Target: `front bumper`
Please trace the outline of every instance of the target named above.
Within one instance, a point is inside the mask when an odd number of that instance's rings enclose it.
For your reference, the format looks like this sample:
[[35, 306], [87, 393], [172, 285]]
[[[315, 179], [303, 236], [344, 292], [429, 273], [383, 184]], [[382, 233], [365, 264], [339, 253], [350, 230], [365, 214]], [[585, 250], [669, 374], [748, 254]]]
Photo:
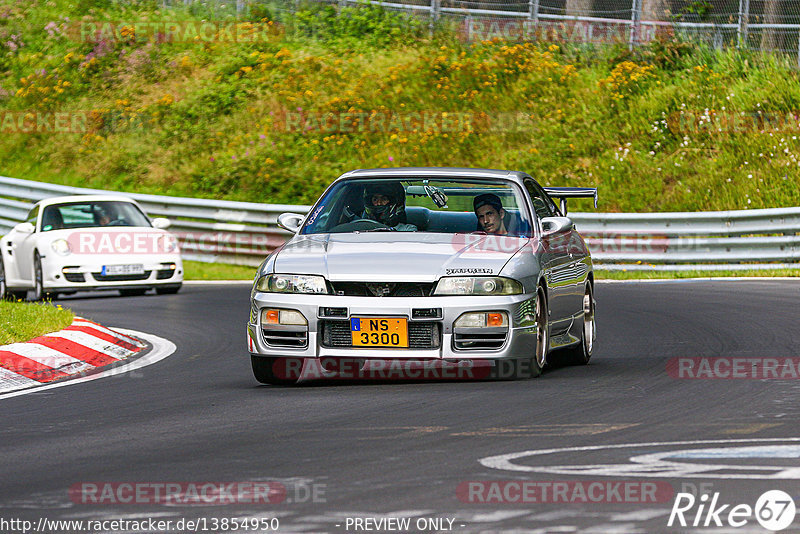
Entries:
[[[250, 320], [247, 327], [249, 352], [254, 355], [305, 358], [403, 359], [426, 360], [430, 359], [455, 360], [529, 358], [535, 354], [537, 328], [535, 321], [535, 295], [486, 296], [400, 297], [349, 297], [326, 295], [283, 294], [254, 292], [251, 304]], [[348, 321], [352, 317], [403, 317], [407, 319], [410, 331], [412, 323], [439, 323], [439, 345], [434, 348], [363, 348], [326, 346], [322, 334], [322, 321], [331, 320], [320, 316], [322, 308], [346, 308], [346, 316], [338, 317], [334, 320]], [[464, 312], [505, 311], [509, 318], [509, 327], [501, 347], [488, 350], [481, 348], [460, 349], [456, 347], [453, 324]], [[268, 342], [261, 325], [261, 312], [263, 308], [297, 310], [308, 320], [307, 339], [303, 347], [277, 346]], [[417, 309], [441, 309], [441, 318], [420, 317], [414, 318], [412, 312]], [[295, 327], [296, 332], [303, 327]]]
[[[123, 255], [100, 258], [87, 258], [76, 254], [62, 257], [52, 254], [42, 259], [43, 288], [52, 291], [67, 291], [117, 289], [132, 289], [146, 287], [178, 287], [183, 281], [183, 266], [180, 256], [176, 254], [154, 256]], [[102, 275], [103, 267], [107, 265], [129, 265], [140, 264], [144, 267], [144, 274], [107, 276]]]

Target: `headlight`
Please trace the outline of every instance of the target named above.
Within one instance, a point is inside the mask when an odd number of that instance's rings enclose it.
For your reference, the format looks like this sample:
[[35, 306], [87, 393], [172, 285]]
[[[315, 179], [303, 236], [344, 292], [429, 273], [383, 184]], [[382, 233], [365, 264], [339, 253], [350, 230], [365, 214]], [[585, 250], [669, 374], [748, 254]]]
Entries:
[[523, 291], [522, 285], [515, 280], [509, 278], [497, 277], [443, 277], [439, 280], [434, 295], [510, 295], [521, 294]]
[[51, 243], [52, 250], [60, 255], [65, 256], [71, 253], [71, 250], [68, 242], [64, 239], [57, 239]]
[[264, 292], [277, 293], [297, 293], [328, 294], [327, 286], [324, 277], [313, 275], [275, 274], [270, 274], [260, 278], [256, 286], [257, 290]]

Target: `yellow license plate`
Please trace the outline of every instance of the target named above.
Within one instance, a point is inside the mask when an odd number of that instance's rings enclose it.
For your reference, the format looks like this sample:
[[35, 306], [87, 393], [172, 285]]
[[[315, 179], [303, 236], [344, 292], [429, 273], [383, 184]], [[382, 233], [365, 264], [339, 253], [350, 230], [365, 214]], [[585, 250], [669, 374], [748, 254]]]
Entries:
[[351, 322], [352, 345], [356, 347], [374, 347], [397, 348], [408, 348], [407, 318], [366, 318], [352, 317]]

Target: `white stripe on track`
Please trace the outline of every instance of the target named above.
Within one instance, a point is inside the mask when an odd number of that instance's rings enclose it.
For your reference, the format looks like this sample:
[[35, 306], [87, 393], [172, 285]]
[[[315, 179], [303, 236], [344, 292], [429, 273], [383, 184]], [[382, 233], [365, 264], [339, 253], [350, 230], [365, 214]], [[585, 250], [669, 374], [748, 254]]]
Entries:
[[4, 368], [0, 367], [0, 383], [11, 386], [6, 389], [17, 389], [31, 387], [40, 384], [40, 382], [13, 372]]
[[125, 341], [135, 346], [144, 347], [144, 345], [129, 336], [125, 336], [115, 331], [80, 318], [77, 318], [73, 321], [72, 326], [88, 327], [100, 332], [110, 335], [117, 339]]
[[[123, 333], [143, 339], [152, 345], [152, 350], [146, 354], [126, 364], [91, 375], [61, 382], [54, 383], [12, 392], [0, 395], [0, 400], [32, 393], [38, 393], [44, 390], [57, 388], [86, 382], [121, 374], [157, 363], [174, 353], [176, 349], [175, 344], [168, 340], [154, 335], [125, 329], [116, 329]], [[39, 382], [32, 381], [35, 385]]]
[[89, 370], [96, 367], [92, 365], [49, 347], [33, 343], [14, 343], [2, 347], [2, 350], [11, 352], [20, 356], [26, 357], [43, 365], [67, 373], [75, 373]]
[[62, 338], [79, 344], [89, 349], [100, 352], [117, 359], [127, 358], [132, 352], [128, 349], [104, 340], [99, 339], [87, 333], [79, 331], [58, 331], [44, 336], [57, 339]]

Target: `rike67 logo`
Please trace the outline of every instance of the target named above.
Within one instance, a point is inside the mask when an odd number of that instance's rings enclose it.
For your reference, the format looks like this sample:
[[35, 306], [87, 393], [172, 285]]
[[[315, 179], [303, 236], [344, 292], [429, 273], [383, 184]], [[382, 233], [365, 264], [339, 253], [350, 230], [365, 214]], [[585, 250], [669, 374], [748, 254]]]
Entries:
[[747, 504], [720, 504], [720, 493], [716, 492], [711, 496], [704, 494], [697, 498], [690, 493], [677, 493], [667, 526], [720, 527], [727, 526], [737, 528], [745, 526], [754, 519], [765, 529], [773, 531], [779, 531], [788, 528], [795, 519], [796, 511], [795, 503], [790, 495], [780, 490], [771, 490], [762, 494], [757, 500], [754, 507]]

